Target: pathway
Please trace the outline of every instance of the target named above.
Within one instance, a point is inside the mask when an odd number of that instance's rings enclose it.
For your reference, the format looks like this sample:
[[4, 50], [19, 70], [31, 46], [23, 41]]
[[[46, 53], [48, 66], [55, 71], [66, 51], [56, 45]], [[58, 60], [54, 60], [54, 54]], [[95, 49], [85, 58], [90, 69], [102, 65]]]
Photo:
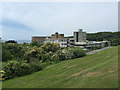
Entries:
[[104, 50], [112, 47], [113, 46], [108, 46], [110, 47], [107, 47], [100, 49], [92, 51], [85, 53], [89, 55], [90, 54], [92, 54], [96, 52]]

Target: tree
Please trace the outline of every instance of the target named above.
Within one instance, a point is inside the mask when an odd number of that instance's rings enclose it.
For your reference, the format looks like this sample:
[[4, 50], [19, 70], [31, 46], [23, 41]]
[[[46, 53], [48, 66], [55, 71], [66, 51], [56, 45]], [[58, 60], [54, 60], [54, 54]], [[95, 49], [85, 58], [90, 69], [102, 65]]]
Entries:
[[13, 57], [13, 55], [7, 50], [3, 48], [2, 51], [2, 59], [3, 63], [5, 61], [11, 60]]
[[7, 41], [5, 42], [7, 43], [17, 43], [17, 41], [11, 40]]
[[23, 56], [25, 51], [24, 50], [24, 49], [21, 44], [13, 43], [3, 43], [2, 48], [3, 48], [7, 50], [15, 57], [19, 57], [19, 58]]
[[30, 43], [30, 46], [35, 46], [40, 47], [42, 45], [36, 41], [34, 41]]
[[40, 47], [42, 48], [47, 52], [51, 52], [49, 51], [53, 52], [57, 52], [55, 51], [58, 50], [58, 47], [53, 44], [54, 43], [49, 42], [45, 44]]
[[24, 54], [25, 60], [27, 60], [28, 64], [29, 63], [33, 60], [39, 59], [40, 60], [41, 60], [43, 55], [46, 54], [46, 53], [43, 48], [39, 47], [39, 48], [36, 46], [29, 48], [27, 52]]

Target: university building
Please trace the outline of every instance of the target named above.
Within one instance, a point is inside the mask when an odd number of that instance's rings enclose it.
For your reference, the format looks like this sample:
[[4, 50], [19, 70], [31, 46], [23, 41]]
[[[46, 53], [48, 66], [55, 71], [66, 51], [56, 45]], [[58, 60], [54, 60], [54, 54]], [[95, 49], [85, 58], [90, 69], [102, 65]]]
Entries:
[[78, 30], [73, 32], [73, 38], [65, 37], [64, 38], [64, 34], [59, 34], [57, 31], [56, 33], [51, 35], [52, 36], [34, 36], [32, 37], [32, 41], [36, 41], [42, 44], [49, 42], [56, 43], [57, 43], [61, 46], [59, 47], [76, 47], [89, 48], [93, 46], [99, 46], [104, 47], [106, 42], [109, 43], [110, 46], [110, 42], [108, 41], [98, 41], [100, 42], [96, 41], [90, 41], [86, 40], [86, 32], [82, 32], [84, 31], [82, 29], [78, 29]]

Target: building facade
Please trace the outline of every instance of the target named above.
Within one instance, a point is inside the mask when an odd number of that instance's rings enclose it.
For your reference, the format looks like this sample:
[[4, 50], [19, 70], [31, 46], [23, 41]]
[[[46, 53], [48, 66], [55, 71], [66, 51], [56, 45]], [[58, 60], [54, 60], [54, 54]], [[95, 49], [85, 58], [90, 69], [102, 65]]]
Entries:
[[84, 47], [86, 43], [86, 32], [83, 32], [82, 29], [78, 29], [78, 30], [74, 32], [74, 44], [75, 46], [79, 46]]
[[38, 43], [44, 44], [44, 40], [46, 40], [46, 37], [44, 36], [33, 36], [32, 38], [32, 42], [35, 41], [40, 42]]
[[37, 41], [42, 44], [49, 42], [51, 42], [55, 44], [56, 43], [60, 45], [60, 47], [77, 47], [86, 48], [90, 48], [94, 46], [99, 46], [104, 47], [106, 42], [109, 44], [110, 47], [110, 42], [108, 41], [98, 41], [100, 42], [96, 41], [87, 41], [86, 38], [86, 32], [83, 32], [82, 29], [78, 29], [77, 31], [73, 32], [73, 38], [66, 38], [65, 39], [64, 34], [59, 34], [57, 31], [55, 34], [51, 34], [51, 36], [34, 36], [32, 37], [32, 41]]
[[51, 42], [55, 44], [56, 43], [60, 45], [60, 47], [67, 47], [67, 40], [64, 36], [64, 34], [59, 34], [57, 31], [54, 35], [53, 33], [52, 35], [47, 37], [46, 35], [46, 37], [36, 36], [38, 37], [34, 36], [32, 37], [32, 41], [37, 41], [42, 44], [49, 42]]

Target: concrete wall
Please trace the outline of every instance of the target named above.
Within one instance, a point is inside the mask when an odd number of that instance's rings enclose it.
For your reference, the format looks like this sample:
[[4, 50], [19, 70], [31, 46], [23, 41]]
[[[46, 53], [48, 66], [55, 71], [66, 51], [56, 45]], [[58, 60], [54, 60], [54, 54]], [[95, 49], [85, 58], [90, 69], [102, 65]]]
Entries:
[[83, 32], [82, 29], [78, 29], [78, 31], [75, 31], [74, 34], [74, 39], [75, 43], [80, 42], [86, 42], [86, 32]]

